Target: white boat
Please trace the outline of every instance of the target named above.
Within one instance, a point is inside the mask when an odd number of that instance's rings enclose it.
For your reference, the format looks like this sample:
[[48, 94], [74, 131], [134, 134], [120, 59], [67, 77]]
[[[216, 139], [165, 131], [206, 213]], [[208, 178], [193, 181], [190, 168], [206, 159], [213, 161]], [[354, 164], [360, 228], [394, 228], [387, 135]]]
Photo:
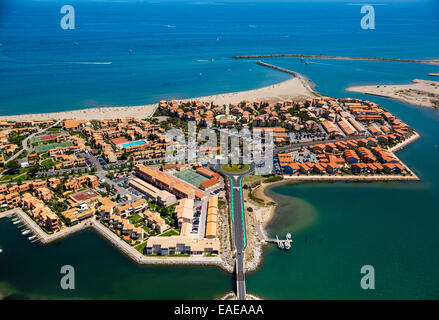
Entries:
[[291, 234], [289, 233], [286, 234], [286, 239], [291, 239]]
[[292, 247], [291, 246], [290, 242], [286, 242], [285, 245], [285, 249], [288, 250]]
[[284, 242], [282, 241], [280, 242], [279, 243], [279, 247], [280, 249], [284, 249]]
[[15, 225], [21, 222], [20, 220], [16, 220], [18, 221], [14, 221], [13, 224]]
[[28, 229], [24, 231], [23, 230], [22, 235], [26, 235], [30, 233], [32, 231]]
[[0, 248], [0, 253], [4, 252], [2, 251], [4, 250]]
[[27, 238], [30, 240], [32, 240], [36, 238], [36, 235], [34, 235]]

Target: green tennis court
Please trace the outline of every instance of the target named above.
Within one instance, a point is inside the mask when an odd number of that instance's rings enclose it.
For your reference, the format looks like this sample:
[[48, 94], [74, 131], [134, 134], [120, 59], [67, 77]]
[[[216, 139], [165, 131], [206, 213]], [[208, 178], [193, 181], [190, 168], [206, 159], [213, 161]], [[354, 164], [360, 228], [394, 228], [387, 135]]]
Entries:
[[73, 142], [62, 142], [60, 143], [55, 143], [51, 144], [43, 145], [36, 147], [36, 151], [37, 153], [41, 153], [46, 152], [52, 149], [59, 147], [66, 147], [74, 145], [71, 143]]
[[198, 188], [201, 183], [209, 179], [205, 177], [192, 170], [189, 169], [173, 174], [177, 177], [193, 185]]

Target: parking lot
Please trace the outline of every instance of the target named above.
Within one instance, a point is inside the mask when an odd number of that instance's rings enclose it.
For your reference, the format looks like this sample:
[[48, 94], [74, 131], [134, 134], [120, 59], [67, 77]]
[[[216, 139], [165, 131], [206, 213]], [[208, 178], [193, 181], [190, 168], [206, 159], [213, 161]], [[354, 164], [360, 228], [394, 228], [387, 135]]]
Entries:
[[[293, 143], [307, 142], [318, 141], [322, 141], [326, 140], [329, 137], [324, 131], [322, 127], [319, 132], [308, 133], [310, 132], [291, 132], [289, 133], [290, 143], [295, 144]], [[321, 127], [321, 125], [318, 126]]]

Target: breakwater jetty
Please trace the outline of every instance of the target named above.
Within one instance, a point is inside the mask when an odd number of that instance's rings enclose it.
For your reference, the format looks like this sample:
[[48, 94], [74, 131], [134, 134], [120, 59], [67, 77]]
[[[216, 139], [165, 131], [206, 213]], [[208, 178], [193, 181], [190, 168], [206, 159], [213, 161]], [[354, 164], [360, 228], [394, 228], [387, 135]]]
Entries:
[[273, 65], [269, 64], [259, 60], [256, 64], [263, 66], [282, 72], [289, 74], [300, 80], [302, 82], [303, 86], [313, 93], [317, 95], [318, 95], [318, 93], [314, 91], [315, 84], [309, 79], [297, 72], [280, 67]]
[[251, 55], [237, 56], [233, 56], [234, 59], [251, 59], [270, 58], [283, 57], [300, 58], [321, 59], [344, 60], [372, 61], [395, 62], [413, 63], [430, 64], [439, 65], [439, 60], [429, 60], [407, 59], [388, 58], [370, 57], [355, 57], [335, 56], [319, 55], [297, 54], [272, 54], [270, 55]]

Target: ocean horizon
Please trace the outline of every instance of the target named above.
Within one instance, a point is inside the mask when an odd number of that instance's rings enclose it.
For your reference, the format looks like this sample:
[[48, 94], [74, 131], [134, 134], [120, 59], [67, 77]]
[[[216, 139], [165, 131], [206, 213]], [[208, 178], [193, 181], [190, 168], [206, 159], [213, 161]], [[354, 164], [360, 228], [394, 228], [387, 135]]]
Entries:
[[[88, 108], [153, 104], [163, 99], [181, 99], [260, 88], [289, 79], [288, 75], [256, 65], [256, 60], [233, 60], [234, 55], [289, 53], [424, 59], [439, 59], [438, 12], [433, 10], [435, 2], [395, 3], [376, 6], [377, 24], [376, 30], [362, 30], [360, 26], [360, 6], [347, 3], [323, 3], [207, 2], [202, 4], [193, 2], [151, 3], [147, 2], [73, 1], [76, 17], [74, 30], [64, 30], [60, 27], [61, 5], [53, 1], [7, 0], [3, 2], [0, 33], [0, 115], [55, 112]], [[420, 65], [376, 63], [361, 61], [337, 61], [313, 60], [306, 66], [297, 59], [285, 58], [279, 62], [289, 64], [292, 69], [309, 77], [318, 85], [317, 90], [325, 94], [327, 80], [348, 69], [356, 71], [350, 77], [352, 83], [372, 83], [377, 80], [400, 83], [410, 81], [421, 70], [437, 72], [437, 67]], [[277, 60], [267, 59], [271, 63]]]
[[[195, 3], [101, 2], [71, 1], [76, 10], [76, 30], [62, 30], [59, 26], [61, 4], [51, 1], [3, 1], [0, 26], [0, 115], [52, 112], [99, 107], [152, 104], [164, 99], [180, 99], [259, 88], [289, 79], [286, 74], [256, 65], [256, 60], [233, 60], [234, 55], [288, 53], [418, 59], [439, 59], [439, 12], [437, 1], [376, 2], [376, 30], [361, 30], [360, 25], [360, 6], [349, 1], [333, 3], [199, 2]], [[266, 230], [270, 236], [292, 232], [294, 243], [289, 253], [270, 246], [265, 247], [261, 267], [246, 275], [247, 292], [268, 299], [437, 299], [439, 295], [439, 258], [436, 253], [439, 246], [437, 237], [439, 180], [437, 161], [439, 157], [439, 114], [437, 110], [407, 104], [389, 99], [344, 91], [349, 86], [367, 84], [393, 84], [408, 83], [415, 78], [436, 80], [427, 73], [439, 72], [439, 66], [406, 63], [307, 59], [308, 64], [294, 58], [270, 58], [263, 61], [304, 74], [317, 85], [316, 91], [327, 96], [359, 98], [376, 102], [421, 134], [420, 139], [397, 153], [398, 157], [421, 178], [420, 182], [356, 183], [303, 183], [275, 186], [267, 191], [280, 204]], [[48, 245], [31, 244], [9, 220], [3, 218], [0, 222], [0, 245], [6, 250], [0, 257], [0, 292], [20, 298], [45, 299], [215, 299], [232, 290], [234, 285], [231, 275], [215, 267], [183, 266], [139, 266], [91, 230], [87, 230]], [[78, 269], [76, 290], [62, 290], [59, 286], [59, 267], [65, 264], [74, 264]], [[360, 288], [360, 267], [369, 264], [376, 267], [376, 290], [365, 291]]]

